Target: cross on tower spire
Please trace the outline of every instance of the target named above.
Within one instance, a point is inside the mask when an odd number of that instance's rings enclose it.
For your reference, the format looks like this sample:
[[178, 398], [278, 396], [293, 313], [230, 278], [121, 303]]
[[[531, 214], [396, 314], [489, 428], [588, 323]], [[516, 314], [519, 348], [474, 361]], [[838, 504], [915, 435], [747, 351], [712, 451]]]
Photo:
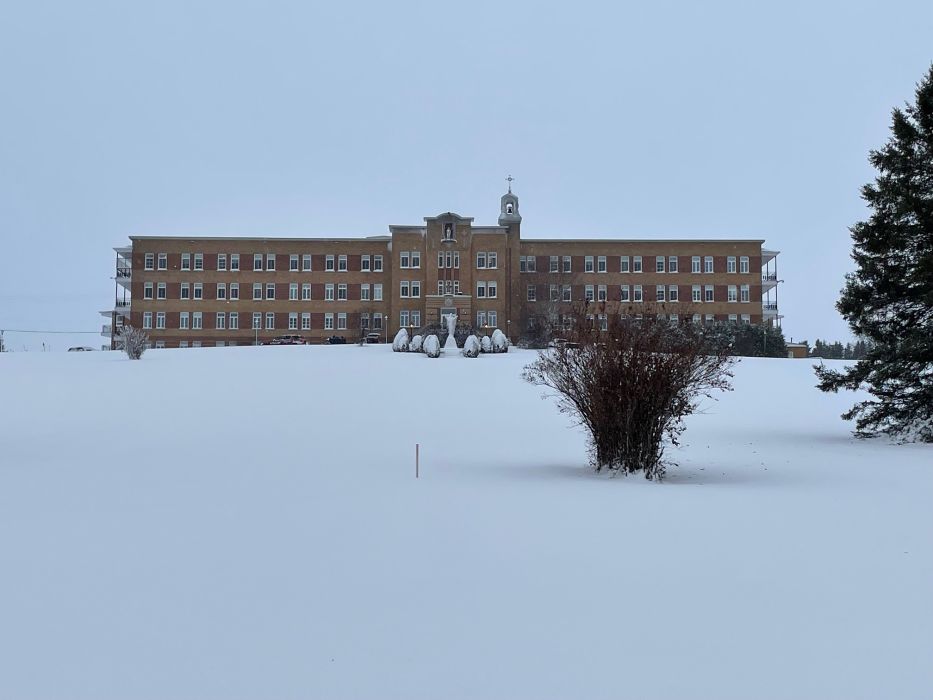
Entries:
[[510, 173], [507, 178], [506, 178], [509, 184], [508, 185], [508, 192], [511, 193], [511, 184], [514, 179], [511, 175]]

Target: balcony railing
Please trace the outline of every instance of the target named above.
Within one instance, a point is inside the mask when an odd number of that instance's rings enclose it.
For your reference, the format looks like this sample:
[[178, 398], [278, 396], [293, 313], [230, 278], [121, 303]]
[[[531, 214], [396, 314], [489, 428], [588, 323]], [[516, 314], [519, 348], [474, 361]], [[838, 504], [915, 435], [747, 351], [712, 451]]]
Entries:
[[130, 301], [128, 300], [117, 300], [114, 305], [118, 308], [128, 308], [130, 305]]
[[762, 281], [765, 282], [771, 281], [776, 282], [777, 280], [777, 275], [775, 274], [762, 274]]
[[117, 267], [116, 272], [116, 277], [121, 278], [131, 278], [132, 274], [132, 267]]
[[776, 312], [778, 309], [778, 305], [775, 303], [763, 303], [762, 306], [764, 311], [772, 311]]
[[112, 324], [103, 324], [102, 327], [101, 335], [109, 338], [112, 334]]

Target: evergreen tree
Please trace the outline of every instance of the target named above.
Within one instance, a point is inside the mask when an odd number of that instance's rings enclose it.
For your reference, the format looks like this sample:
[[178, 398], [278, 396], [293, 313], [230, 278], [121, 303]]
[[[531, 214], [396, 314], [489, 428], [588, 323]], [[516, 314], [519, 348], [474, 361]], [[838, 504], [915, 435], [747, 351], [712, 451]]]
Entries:
[[856, 435], [863, 436], [886, 434], [902, 440], [933, 442], [933, 65], [916, 89], [915, 102], [893, 111], [892, 136], [882, 149], [870, 153], [870, 161], [878, 172], [874, 182], [862, 187], [862, 196], [871, 211], [869, 218], [850, 228], [854, 243], [852, 256], [858, 269], [848, 276], [837, 307], [856, 336], [867, 340], [863, 358], [843, 372], [818, 367], [819, 388], [824, 391], [867, 389], [874, 398], [858, 403], [842, 417], [856, 420]]

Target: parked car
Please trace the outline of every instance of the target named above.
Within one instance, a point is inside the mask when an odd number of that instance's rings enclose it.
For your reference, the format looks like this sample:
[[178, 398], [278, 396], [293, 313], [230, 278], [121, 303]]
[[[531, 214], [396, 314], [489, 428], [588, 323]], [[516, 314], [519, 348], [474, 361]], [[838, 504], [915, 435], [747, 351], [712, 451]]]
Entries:
[[375, 332], [371, 332], [366, 335], [366, 342], [371, 344], [378, 343], [382, 342], [383, 337], [381, 333]]
[[333, 335], [326, 339], [326, 343], [331, 344], [346, 344], [346, 338], [342, 336]]
[[89, 351], [93, 351], [93, 347], [81, 346], [74, 346], [76, 347], [72, 347], [68, 348], [68, 352]]
[[307, 340], [299, 335], [283, 335], [274, 337], [270, 342], [263, 344], [274, 345], [303, 345], [307, 344]]

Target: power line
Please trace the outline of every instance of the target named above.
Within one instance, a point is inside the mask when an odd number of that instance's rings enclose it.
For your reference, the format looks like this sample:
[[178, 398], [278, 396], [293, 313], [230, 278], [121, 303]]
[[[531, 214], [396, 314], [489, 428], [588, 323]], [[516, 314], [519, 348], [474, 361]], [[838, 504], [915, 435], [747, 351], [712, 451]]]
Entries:
[[98, 334], [100, 331], [71, 331], [49, 330], [33, 330], [11, 329], [0, 329], [0, 333], [28, 333], [51, 334], [67, 334], [71, 335], [78, 334]]

